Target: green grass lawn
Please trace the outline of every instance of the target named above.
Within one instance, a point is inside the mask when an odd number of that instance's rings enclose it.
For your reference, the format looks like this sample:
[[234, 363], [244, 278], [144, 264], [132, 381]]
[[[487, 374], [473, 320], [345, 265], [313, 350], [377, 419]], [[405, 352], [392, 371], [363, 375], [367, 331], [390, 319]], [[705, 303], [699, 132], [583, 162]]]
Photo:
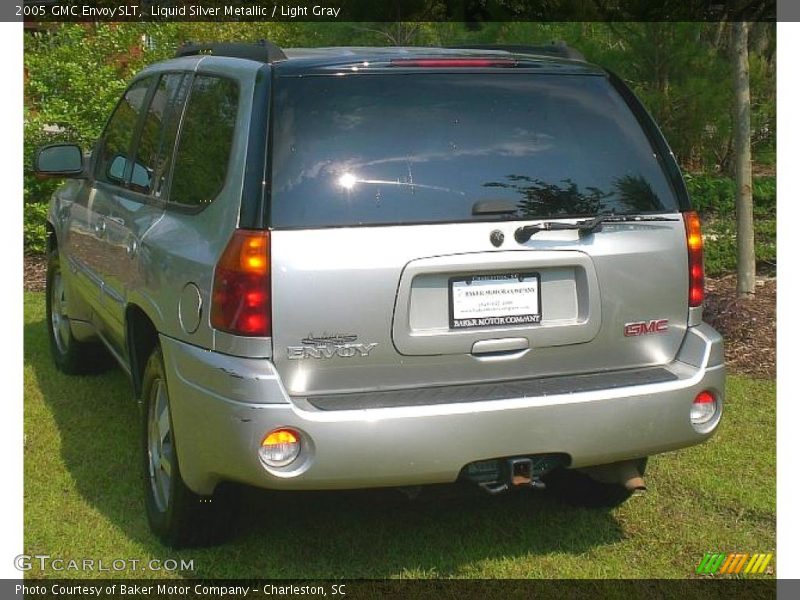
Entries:
[[[776, 543], [775, 382], [731, 375], [728, 382], [726, 414], [719, 434], [705, 445], [650, 459], [647, 480], [649, 492], [612, 511], [576, 509], [559, 505], [541, 493], [529, 492], [490, 497], [443, 486], [428, 490], [414, 503], [393, 491], [282, 493], [247, 490], [238, 537], [223, 547], [172, 551], [162, 546], [150, 535], [145, 518], [139, 474], [138, 413], [126, 376], [118, 369], [94, 377], [68, 377], [57, 372], [51, 362], [44, 319], [44, 296], [40, 293], [25, 294], [25, 449], [24, 528], [26, 553], [110, 561], [117, 558], [194, 560], [194, 571], [181, 574], [187, 577], [326, 578], [441, 577], [512, 578], [628, 578], [691, 577], [704, 552], [774, 552]], [[164, 577], [176, 574], [153, 572], [95, 572], [93, 576]], [[78, 571], [35, 570], [29, 576], [92, 576]]]

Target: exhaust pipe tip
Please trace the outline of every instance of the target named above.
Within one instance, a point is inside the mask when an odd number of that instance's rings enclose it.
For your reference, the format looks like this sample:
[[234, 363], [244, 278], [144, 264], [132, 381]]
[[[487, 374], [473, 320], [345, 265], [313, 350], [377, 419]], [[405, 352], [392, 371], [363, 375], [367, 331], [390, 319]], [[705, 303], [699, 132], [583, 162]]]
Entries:
[[624, 483], [625, 488], [629, 491], [635, 493], [644, 493], [647, 489], [646, 485], [641, 475], [637, 474], [637, 475], [628, 478]]
[[647, 489], [643, 476], [639, 468], [638, 461], [632, 460], [627, 460], [588, 468], [582, 470], [587, 474], [594, 479], [601, 482], [606, 483], [622, 485], [628, 491], [632, 493], [644, 493]]

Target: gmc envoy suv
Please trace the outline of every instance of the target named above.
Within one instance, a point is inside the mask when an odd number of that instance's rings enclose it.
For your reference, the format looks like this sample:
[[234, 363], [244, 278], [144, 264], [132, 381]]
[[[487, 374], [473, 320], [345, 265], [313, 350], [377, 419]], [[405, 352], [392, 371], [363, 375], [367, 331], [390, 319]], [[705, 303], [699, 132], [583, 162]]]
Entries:
[[254, 44], [186, 44], [173, 59], [143, 69], [125, 91], [90, 154], [71, 144], [45, 146], [35, 158], [38, 174], [68, 179], [52, 196], [48, 214], [47, 318], [54, 361], [67, 374], [100, 369], [110, 353], [129, 375], [141, 407], [141, 468], [148, 523], [163, 542], [173, 546], [219, 541], [233, 508], [235, 483], [279, 490], [322, 490], [470, 482], [494, 494], [517, 488], [536, 488], [578, 505], [614, 507], [642, 488], [647, 456], [704, 442], [717, 429], [723, 408], [725, 371], [721, 336], [702, 320], [703, 289], [702, 236], [675, 158], [650, 116], [622, 80], [562, 44], [534, 47], [281, 49], [265, 40]]

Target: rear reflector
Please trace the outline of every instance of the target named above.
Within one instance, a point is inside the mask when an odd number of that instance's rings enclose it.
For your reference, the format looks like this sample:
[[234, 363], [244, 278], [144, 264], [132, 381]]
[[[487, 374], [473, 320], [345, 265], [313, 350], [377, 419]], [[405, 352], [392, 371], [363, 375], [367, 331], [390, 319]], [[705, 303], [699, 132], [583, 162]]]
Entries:
[[718, 406], [715, 396], [710, 391], [703, 391], [698, 393], [692, 404], [690, 412], [690, 421], [693, 426], [702, 428], [714, 419], [717, 414]]
[[213, 328], [237, 335], [248, 336], [271, 336], [270, 259], [270, 239], [268, 231], [236, 230], [227, 245], [215, 269], [211, 304], [211, 324]]
[[706, 391], [702, 391], [695, 397], [694, 403], [699, 404], [709, 404], [715, 402], [715, 398], [710, 392]]
[[450, 59], [432, 58], [422, 58], [418, 59], [393, 59], [390, 64], [393, 66], [404, 67], [450, 68], [468, 68], [513, 67], [518, 63], [515, 60], [502, 58], [481, 59], [473, 58], [454, 58]]
[[700, 218], [695, 211], [684, 212], [684, 218], [686, 233], [688, 256], [689, 280], [689, 307], [698, 307], [703, 304], [704, 296], [703, 240], [702, 238]]

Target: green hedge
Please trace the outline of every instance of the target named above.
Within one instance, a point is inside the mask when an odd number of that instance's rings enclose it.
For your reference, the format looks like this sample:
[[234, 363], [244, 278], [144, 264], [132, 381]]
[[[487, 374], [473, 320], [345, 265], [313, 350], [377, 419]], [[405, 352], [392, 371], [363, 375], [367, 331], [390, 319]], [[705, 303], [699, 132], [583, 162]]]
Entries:
[[[174, 48], [184, 40], [239, 40], [270, 39], [283, 46], [378, 45], [392, 44], [452, 45], [461, 43], [506, 44], [544, 43], [560, 38], [582, 50], [589, 59], [612, 69], [630, 84], [656, 118], [683, 166], [701, 172], [730, 165], [730, 72], [728, 55], [718, 47], [719, 31], [715, 23], [629, 23], [623, 28], [603, 23], [485, 23], [478, 27], [452, 23], [398, 23], [366, 24], [332, 23], [322, 27], [315, 23], [208, 23], [139, 23], [61, 24], [44, 33], [26, 34], [24, 58], [25, 74], [25, 250], [32, 253], [44, 250], [44, 207], [57, 182], [37, 180], [31, 172], [31, 160], [38, 145], [60, 140], [79, 142], [86, 149], [93, 143], [130, 77], [144, 66], [172, 55]], [[712, 275], [735, 268], [734, 209], [734, 182], [729, 178], [693, 174], [686, 179], [695, 204], [705, 220], [708, 235], [707, 268]], [[753, 103], [752, 123], [754, 156], [760, 164], [774, 164], [775, 72], [769, 48], [774, 47], [774, 31], [758, 26], [753, 30], [754, 38], [768, 41], [760, 52], [751, 51], [750, 80]], [[763, 264], [775, 263], [775, 178], [758, 178], [755, 183], [758, 258]]]
[[24, 203], [24, 223], [23, 227], [24, 241], [24, 248], [26, 253], [37, 254], [43, 254], [46, 249], [46, 240], [45, 225], [48, 206], [46, 203]]
[[[705, 272], [710, 275], [718, 275], [736, 270], [736, 233], [735, 182], [732, 178], [704, 175], [686, 175], [685, 179], [695, 209], [700, 213], [703, 223], [705, 238]], [[776, 238], [776, 177], [754, 177], [753, 184], [754, 224], [756, 248], [756, 258], [760, 272], [774, 273], [777, 259]]]
[[[732, 178], [715, 176], [685, 174], [685, 180], [694, 207], [702, 216], [731, 216], [735, 214], [735, 182]], [[754, 217], [761, 217], [774, 218], [776, 211], [776, 177], [755, 177], [753, 182]]]

